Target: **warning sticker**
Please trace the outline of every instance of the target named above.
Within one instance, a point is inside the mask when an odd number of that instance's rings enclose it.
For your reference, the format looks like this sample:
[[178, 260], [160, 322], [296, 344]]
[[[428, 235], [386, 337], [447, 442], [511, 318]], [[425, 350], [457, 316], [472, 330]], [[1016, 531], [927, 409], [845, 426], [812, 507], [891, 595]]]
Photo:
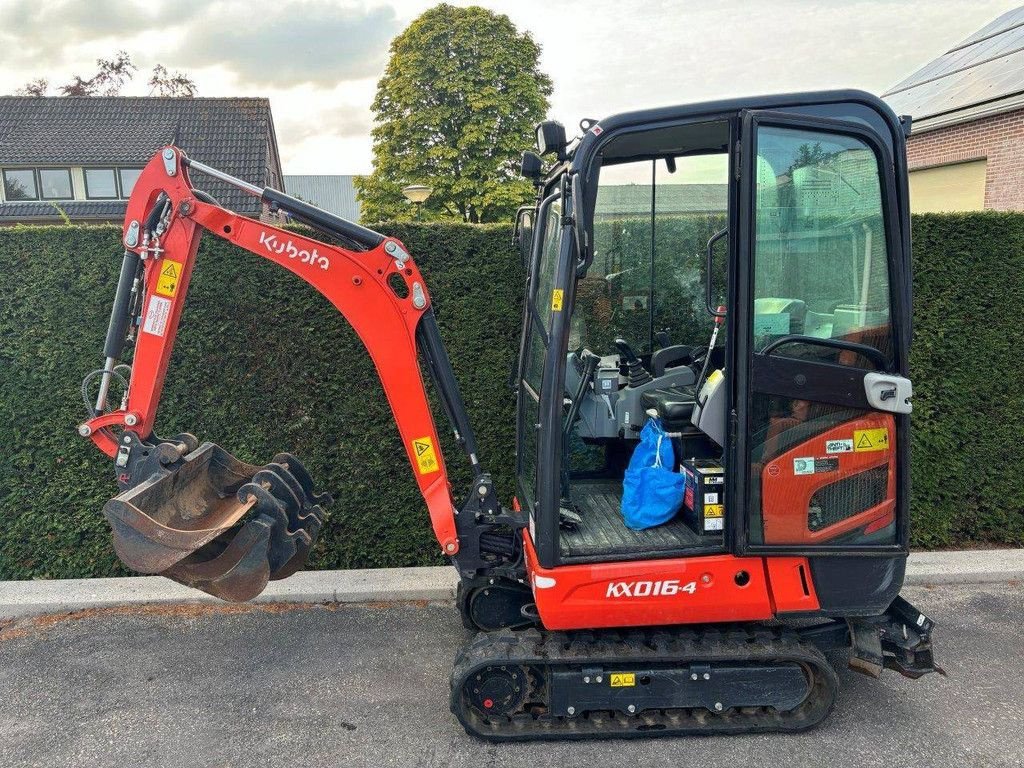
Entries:
[[704, 495], [704, 504], [717, 504], [719, 500], [719, 494], [716, 492], [706, 492]]
[[551, 307], [552, 311], [561, 311], [563, 307], [564, 291], [563, 289], [554, 289], [552, 292]]
[[825, 441], [825, 449], [826, 453], [833, 454], [838, 453], [853, 452], [854, 448], [854, 441], [851, 439], [834, 439]]
[[724, 516], [724, 505], [720, 504], [709, 504], [704, 506], [704, 518], [720, 518]]
[[704, 531], [720, 531], [724, 529], [723, 526], [724, 521], [723, 518], [706, 518], [704, 521]]
[[431, 437], [424, 437], [411, 440], [417, 465], [419, 474], [428, 474], [439, 470], [439, 466]]
[[169, 297], [174, 297], [179, 283], [183, 267], [183, 263], [174, 261], [169, 259], [165, 259], [162, 265], [156, 286], [156, 292]]
[[142, 330], [147, 333], [161, 337], [164, 336], [170, 313], [172, 302], [169, 300], [155, 295], [151, 297], [144, 319]]
[[888, 429], [883, 427], [863, 430], [855, 430], [853, 439], [854, 445], [854, 450], [857, 452], [880, 451], [889, 450], [889, 438]]
[[610, 673], [610, 687], [633, 687], [636, 686], [635, 673]]

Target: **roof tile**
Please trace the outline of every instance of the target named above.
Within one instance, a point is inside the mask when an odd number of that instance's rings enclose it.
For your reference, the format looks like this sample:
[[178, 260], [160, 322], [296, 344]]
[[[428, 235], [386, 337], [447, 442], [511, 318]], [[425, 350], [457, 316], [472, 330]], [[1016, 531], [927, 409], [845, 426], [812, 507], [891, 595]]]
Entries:
[[[145, 164], [161, 146], [174, 143], [192, 157], [260, 187], [266, 183], [268, 143], [274, 141], [270, 103], [264, 98], [67, 97], [0, 97], [0, 165], [60, 164], [64, 165]], [[248, 215], [259, 213], [261, 205], [256, 199], [225, 184], [199, 177], [195, 181], [227, 207]]]

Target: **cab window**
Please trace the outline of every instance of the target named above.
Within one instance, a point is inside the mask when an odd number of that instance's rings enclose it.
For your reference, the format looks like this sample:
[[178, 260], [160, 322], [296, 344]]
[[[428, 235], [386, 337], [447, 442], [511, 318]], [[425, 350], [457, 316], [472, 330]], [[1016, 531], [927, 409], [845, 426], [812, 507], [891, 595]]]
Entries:
[[539, 234], [542, 238], [538, 263], [532, 266], [534, 270], [527, 299], [530, 304], [527, 311], [528, 334], [525, 340], [523, 378], [519, 385], [519, 396], [521, 400], [519, 452], [518, 456], [520, 489], [524, 495], [525, 508], [532, 510], [535, 500], [537, 471], [539, 404], [547, 345], [546, 340], [550, 338], [551, 302], [562, 232], [560, 201], [555, 201], [547, 210]]
[[[892, 360], [888, 263], [878, 162], [872, 149], [857, 137], [765, 125], [759, 128], [756, 177], [756, 240], [754, 258], [754, 344], [757, 351], [784, 335], [800, 335], [843, 340], [875, 347]], [[838, 353], [819, 346], [793, 344], [778, 348], [779, 355], [828, 357], [839, 363], [871, 366], [850, 353]]]
[[[602, 165], [593, 220], [594, 259], [585, 277], [578, 281], [569, 346], [570, 350], [585, 347], [599, 354], [613, 353], [615, 338], [625, 339], [640, 356], [672, 344], [706, 344], [714, 321], [705, 308], [705, 256], [708, 240], [725, 226], [728, 200], [728, 157], [726, 152], [703, 151], [694, 155], [668, 156]], [[724, 259], [719, 259], [723, 272], [715, 282], [718, 294], [724, 286]]]

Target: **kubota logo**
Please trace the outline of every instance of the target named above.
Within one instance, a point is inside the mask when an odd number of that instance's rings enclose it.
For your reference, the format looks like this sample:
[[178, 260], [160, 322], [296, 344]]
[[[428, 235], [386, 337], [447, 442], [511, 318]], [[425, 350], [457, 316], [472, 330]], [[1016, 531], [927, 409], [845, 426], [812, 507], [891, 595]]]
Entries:
[[679, 580], [660, 580], [655, 581], [609, 582], [606, 594], [607, 598], [621, 598], [625, 597], [636, 598], [662, 596], [673, 596], [683, 592], [693, 595], [697, 589], [696, 580], [681, 585]]
[[296, 247], [290, 239], [285, 242], [279, 241], [276, 234], [269, 234], [265, 231], [260, 231], [259, 244], [264, 246], [271, 254], [286, 255], [290, 258], [298, 260], [305, 264], [316, 264], [325, 270], [329, 268], [330, 263], [328, 258], [318, 253], [315, 247], [310, 251]]

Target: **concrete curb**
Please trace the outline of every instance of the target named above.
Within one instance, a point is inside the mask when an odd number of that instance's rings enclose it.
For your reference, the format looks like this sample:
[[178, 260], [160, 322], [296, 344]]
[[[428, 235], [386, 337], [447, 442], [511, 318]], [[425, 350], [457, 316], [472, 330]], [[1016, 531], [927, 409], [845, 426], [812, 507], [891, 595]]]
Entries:
[[[454, 598], [457, 581], [456, 571], [449, 566], [413, 568], [300, 572], [282, 582], [273, 582], [253, 603], [354, 603], [420, 601], [446, 601]], [[222, 603], [216, 599], [158, 576], [96, 579], [0, 582], [0, 620], [115, 606], [187, 603]], [[912, 586], [997, 583], [1024, 579], [1024, 549], [913, 552], [908, 562], [905, 584]]]

